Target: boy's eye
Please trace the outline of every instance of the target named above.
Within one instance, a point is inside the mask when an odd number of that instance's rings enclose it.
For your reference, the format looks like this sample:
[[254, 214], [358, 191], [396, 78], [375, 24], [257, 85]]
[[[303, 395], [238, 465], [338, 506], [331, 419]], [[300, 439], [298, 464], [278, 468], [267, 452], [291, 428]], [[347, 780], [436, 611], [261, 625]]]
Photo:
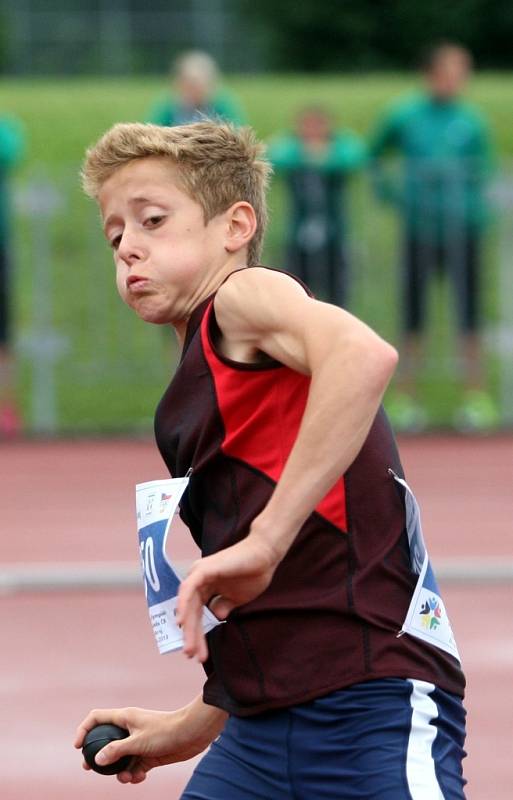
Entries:
[[155, 226], [159, 224], [164, 218], [164, 216], [162, 215], [154, 215], [146, 219], [145, 224], [150, 226]]
[[117, 250], [121, 241], [122, 235], [121, 237], [121, 234], [112, 238], [109, 243], [111, 247], [115, 250]]

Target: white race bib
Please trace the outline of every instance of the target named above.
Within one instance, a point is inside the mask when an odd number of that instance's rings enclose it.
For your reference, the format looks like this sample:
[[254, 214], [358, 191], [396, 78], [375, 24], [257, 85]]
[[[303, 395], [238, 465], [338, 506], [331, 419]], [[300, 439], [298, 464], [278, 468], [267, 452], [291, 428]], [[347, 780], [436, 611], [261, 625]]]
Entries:
[[460, 662], [460, 657], [446, 610], [430, 563], [423, 536], [420, 517], [420, 509], [413, 493], [406, 482], [390, 471], [394, 478], [405, 490], [406, 525], [409, 543], [411, 566], [413, 572], [418, 578], [408, 611], [399, 635], [407, 633], [447, 652]]
[[[180, 580], [166, 553], [168, 547], [173, 520], [179, 515], [179, 502], [189, 482], [189, 477], [144, 482], [136, 486], [136, 504], [141, 563], [151, 624], [160, 653], [164, 654], [181, 648], [183, 644], [182, 632], [175, 620], [177, 599]], [[218, 619], [205, 607], [203, 614], [203, 626], [205, 634], [219, 623]]]

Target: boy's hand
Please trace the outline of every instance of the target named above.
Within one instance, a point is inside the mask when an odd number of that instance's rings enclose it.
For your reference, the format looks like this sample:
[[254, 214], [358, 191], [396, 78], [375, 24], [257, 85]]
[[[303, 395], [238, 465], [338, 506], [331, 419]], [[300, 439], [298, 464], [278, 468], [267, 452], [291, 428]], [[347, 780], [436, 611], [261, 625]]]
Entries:
[[[77, 749], [81, 748], [87, 732], [99, 724], [112, 723], [128, 729], [130, 734], [127, 738], [110, 743], [97, 754], [96, 761], [104, 765], [113, 763], [123, 756], [134, 756], [128, 769], [118, 774], [117, 779], [124, 784], [136, 784], [145, 780], [147, 773], [155, 767], [186, 760], [202, 752], [220, 732], [226, 718], [225, 712], [206, 706], [198, 699], [189, 706], [174, 712], [166, 712], [134, 708], [93, 710], [86, 716], [77, 729], [74, 745]], [[89, 767], [84, 761], [83, 768], [89, 771]]]
[[250, 534], [244, 540], [217, 553], [194, 562], [187, 578], [181, 584], [178, 597], [177, 622], [183, 627], [184, 643], [184, 653], [189, 657], [197, 657], [199, 661], [206, 661], [208, 653], [202, 625], [203, 606], [207, 604], [211, 611], [220, 619], [225, 619], [234, 608], [249, 602], [259, 596], [269, 585], [281, 557], [269, 544], [259, 536]]

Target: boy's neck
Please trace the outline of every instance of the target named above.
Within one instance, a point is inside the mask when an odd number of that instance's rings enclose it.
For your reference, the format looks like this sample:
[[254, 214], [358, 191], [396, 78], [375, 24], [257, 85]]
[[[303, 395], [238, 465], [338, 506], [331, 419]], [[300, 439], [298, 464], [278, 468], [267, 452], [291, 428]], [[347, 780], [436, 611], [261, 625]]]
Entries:
[[230, 258], [227, 262], [202, 284], [197, 293], [191, 300], [190, 307], [181, 319], [171, 323], [175, 331], [179, 343], [182, 348], [184, 345], [189, 321], [195, 309], [199, 306], [209, 297], [216, 293], [219, 288], [229, 275], [238, 270], [246, 268], [246, 261], [239, 258]]

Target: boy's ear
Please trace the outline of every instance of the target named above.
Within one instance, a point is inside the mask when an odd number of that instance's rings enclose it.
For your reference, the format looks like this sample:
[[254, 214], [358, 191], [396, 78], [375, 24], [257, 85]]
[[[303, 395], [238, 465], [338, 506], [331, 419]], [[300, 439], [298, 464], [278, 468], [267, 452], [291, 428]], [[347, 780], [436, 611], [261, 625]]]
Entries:
[[231, 206], [226, 213], [225, 250], [232, 253], [236, 252], [243, 248], [248, 246], [255, 233], [257, 225], [255, 211], [250, 203], [243, 201], [239, 201]]

